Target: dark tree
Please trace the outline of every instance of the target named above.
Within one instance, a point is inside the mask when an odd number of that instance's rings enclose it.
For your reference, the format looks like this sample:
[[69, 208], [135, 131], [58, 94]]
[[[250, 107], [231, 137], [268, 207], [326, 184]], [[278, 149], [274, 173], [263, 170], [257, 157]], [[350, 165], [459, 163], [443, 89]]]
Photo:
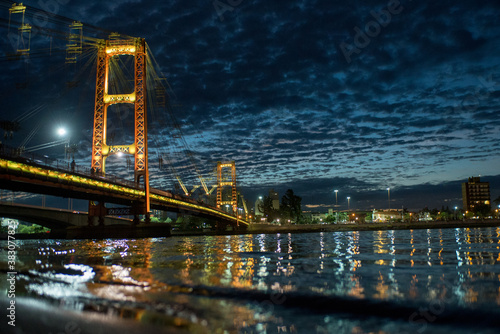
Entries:
[[486, 204], [479, 204], [481, 205], [476, 205], [472, 211], [473, 211], [475, 215], [479, 216], [481, 218], [485, 217], [491, 214], [491, 206]]
[[263, 202], [258, 205], [259, 211], [263, 213], [264, 217], [267, 218], [267, 221], [270, 222], [274, 221], [278, 216], [279, 213], [278, 210], [274, 209], [273, 205], [273, 201], [271, 197], [265, 195], [262, 201]]
[[11, 138], [13, 137], [13, 133], [19, 131], [20, 129], [20, 125], [18, 122], [14, 121], [9, 121], [1, 120], [0, 123], [0, 127], [3, 131], [4, 129], [4, 138]]
[[280, 210], [284, 219], [288, 220], [288, 219], [296, 221], [300, 221], [302, 216], [301, 203], [301, 197], [295, 195], [292, 189], [288, 189], [283, 197], [282, 197]]

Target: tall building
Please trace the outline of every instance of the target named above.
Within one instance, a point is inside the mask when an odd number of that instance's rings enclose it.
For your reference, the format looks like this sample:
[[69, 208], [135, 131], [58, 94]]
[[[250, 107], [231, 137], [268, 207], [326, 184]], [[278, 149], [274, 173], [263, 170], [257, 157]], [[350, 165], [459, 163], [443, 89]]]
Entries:
[[270, 189], [272, 190], [269, 190], [269, 196], [272, 200], [272, 205], [275, 210], [279, 210], [280, 204], [279, 200], [279, 196], [278, 192], [274, 191], [274, 189]]
[[263, 199], [261, 195], [256, 201], [255, 204], [255, 208], [254, 210], [255, 216], [263, 216], [263, 211], [262, 213], [261, 208], [263, 204]]
[[479, 177], [472, 177], [468, 178], [468, 182], [462, 183], [462, 192], [463, 206], [465, 210], [472, 211], [478, 206], [483, 205], [490, 205], [490, 195], [489, 182], [481, 182]]

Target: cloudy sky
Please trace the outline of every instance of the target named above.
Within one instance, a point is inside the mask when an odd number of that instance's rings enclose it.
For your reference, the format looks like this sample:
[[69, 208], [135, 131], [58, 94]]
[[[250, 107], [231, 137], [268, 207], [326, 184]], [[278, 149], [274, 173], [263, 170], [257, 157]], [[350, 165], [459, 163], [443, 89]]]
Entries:
[[[36, 125], [43, 124], [27, 146], [55, 140], [52, 129], [57, 124], [66, 124], [72, 131], [72, 141], [80, 145], [76, 163], [90, 165], [90, 134], [92, 129], [95, 70], [84, 59], [76, 66], [64, 65], [64, 52], [56, 52], [64, 45], [51, 30], [62, 30], [62, 16], [85, 22], [84, 34], [102, 38], [112, 31], [145, 38], [157, 63], [157, 72], [168, 81], [170, 102], [178, 127], [173, 127], [171, 117], [158, 110], [150, 113], [150, 162], [153, 186], [174, 188], [170, 169], [159, 170], [158, 154], [170, 154], [174, 161], [184, 154], [186, 163], [195, 162], [200, 174], [209, 175], [218, 160], [236, 160], [240, 190], [250, 201], [274, 188], [282, 194], [290, 187], [303, 199], [304, 208], [322, 208], [335, 204], [334, 188], [338, 190], [338, 204], [347, 208], [347, 196], [351, 197], [351, 208], [388, 207], [387, 187], [391, 187], [391, 207], [423, 208], [461, 205], [461, 182], [478, 175], [491, 183], [492, 200], [500, 195], [500, 27], [498, 2], [470, 0], [416, 1], [358, 0], [346, 1], [304, 0], [292, 1], [236, 0], [108, 1], [23, 1], [30, 6], [32, 24], [40, 26], [39, 33], [32, 37], [33, 54], [28, 61], [7, 60], [16, 39], [8, 38], [8, 1], [2, 1], [2, 88], [2, 119], [13, 120], [30, 111], [41, 109], [21, 123], [22, 129], [9, 140], [14, 145], [23, 141]], [[196, 182], [194, 167], [177, 169], [180, 175], [190, 187]], [[122, 173], [123, 160], [110, 160], [114, 173]], [[68, 89], [64, 82], [79, 74], [79, 86]], [[39, 152], [63, 156], [61, 147]], [[177, 137], [182, 132], [184, 142]]]

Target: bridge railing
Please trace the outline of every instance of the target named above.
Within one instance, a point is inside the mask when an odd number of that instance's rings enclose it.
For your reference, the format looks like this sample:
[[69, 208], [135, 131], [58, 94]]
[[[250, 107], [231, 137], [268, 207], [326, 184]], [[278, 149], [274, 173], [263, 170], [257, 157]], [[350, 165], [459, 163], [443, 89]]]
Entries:
[[43, 167], [58, 171], [70, 173], [107, 181], [113, 183], [123, 185], [134, 188], [142, 188], [134, 182], [112, 175], [100, 175], [93, 172], [91, 168], [82, 166], [65, 160], [55, 159], [46, 155], [42, 155], [32, 152], [26, 152], [21, 149], [11, 147], [4, 145], [0, 145], [0, 156], [11, 160], [31, 165]]

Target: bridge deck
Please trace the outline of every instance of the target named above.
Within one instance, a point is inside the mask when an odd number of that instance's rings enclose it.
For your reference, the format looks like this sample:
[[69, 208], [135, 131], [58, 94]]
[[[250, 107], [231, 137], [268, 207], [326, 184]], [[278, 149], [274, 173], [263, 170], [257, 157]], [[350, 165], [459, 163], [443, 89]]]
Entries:
[[[2, 180], [0, 187], [6, 189], [64, 197], [90, 200], [125, 205], [130, 205], [131, 201], [144, 201], [145, 191], [130, 182], [123, 182], [115, 178], [110, 179], [106, 177], [72, 172], [62, 169], [50, 168], [31, 161], [17, 161], [0, 157], [0, 180]], [[179, 195], [175, 195], [170, 192], [152, 188], [150, 192], [151, 205], [154, 209], [182, 212], [213, 218], [221, 222], [237, 226], [248, 225], [246, 221], [203, 203]]]

